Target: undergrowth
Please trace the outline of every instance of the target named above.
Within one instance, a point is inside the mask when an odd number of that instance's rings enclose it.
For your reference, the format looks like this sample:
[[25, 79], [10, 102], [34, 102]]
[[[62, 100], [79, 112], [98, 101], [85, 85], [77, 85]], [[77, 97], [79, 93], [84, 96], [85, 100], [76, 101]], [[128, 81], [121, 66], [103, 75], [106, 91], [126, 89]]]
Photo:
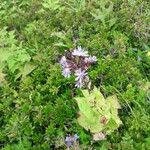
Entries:
[[[123, 149], [134, 150], [148, 150], [150, 147], [150, 46], [148, 40], [150, 35], [148, 26], [150, 19], [149, 4], [147, 0], [104, 0], [94, 0], [90, 1], [82, 0], [21, 0], [10, 1], [0, 1], [0, 100], [0, 146], [2, 150], [38, 150], [61, 149], [66, 149], [65, 138], [68, 135], [78, 134], [79, 138], [78, 149], [117, 150]], [[96, 86], [101, 91], [105, 98], [112, 95], [116, 95], [121, 107], [118, 113], [122, 123], [119, 128], [109, 135], [106, 140], [97, 142], [92, 140], [92, 135], [78, 124], [77, 118], [79, 109], [74, 97], [82, 95], [81, 90], [76, 88], [74, 82], [74, 77], [69, 78], [64, 78], [61, 73], [61, 67], [59, 63], [61, 57], [64, 53], [77, 47], [81, 46], [87, 49], [91, 55], [97, 56], [97, 63], [92, 66], [88, 71], [92, 87]]]

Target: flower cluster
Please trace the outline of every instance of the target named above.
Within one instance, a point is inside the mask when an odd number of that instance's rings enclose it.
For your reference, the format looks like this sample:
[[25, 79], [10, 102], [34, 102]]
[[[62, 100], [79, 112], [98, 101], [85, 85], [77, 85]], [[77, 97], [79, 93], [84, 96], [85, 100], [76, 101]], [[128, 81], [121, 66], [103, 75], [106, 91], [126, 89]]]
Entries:
[[71, 147], [74, 143], [76, 143], [79, 138], [80, 137], [76, 134], [73, 136], [68, 135], [70, 136], [66, 136], [65, 141], [65, 143], [67, 147]]
[[73, 50], [73, 52], [68, 51], [65, 56], [62, 57], [60, 61], [60, 63], [62, 67], [62, 75], [67, 78], [69, 78], [70, 77], [72, 73], [76, 76], [75, 80], [76, 82], [75, 86], [78, 88], [82, 88], [85, 84], [89, 82], [89, 78], [87, 72], [86, 72], [88, 68], [89, 68], [91, 64], [95, 63], [97, 60], [96, 56], [90, 56], [87, 51], [83, 48], [81, 47], [77, 47], [77, 48]]

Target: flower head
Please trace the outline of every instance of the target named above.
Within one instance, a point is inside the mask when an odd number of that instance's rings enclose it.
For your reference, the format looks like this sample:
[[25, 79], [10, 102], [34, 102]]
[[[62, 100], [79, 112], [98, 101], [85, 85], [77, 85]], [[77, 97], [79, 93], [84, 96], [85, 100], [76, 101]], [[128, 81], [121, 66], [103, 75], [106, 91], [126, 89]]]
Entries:
[[79, 138], [80, 137], [76, 134], [75, 134], [72, 139], [75, 143]]
[[78, 47], [77, 49], [74, 49], [73, 53], [72, 51], [72, 55], [76, 56], [80, 56], [85, 57], [89, 56], [88, 53], [88, 51], [86, 51], [82, 48], [80, 47], [82, 46]]
[[66, 136], [65, 141], [67, 147], [71, 147], [73, 143], [72, 140], [73, 139], [69, 136]]
[[63, 55], [59, 62], [61, 64], [62, 70], [62, 75], [67, 78], [69, 78], [73, 73], [76, 77], [75, 80], [76, 82], [75, 87], [80, 88], [84, 87], [82, 86], [87, 86], [89, 82], [89, 78], [87, 72], [86, 72], [92, 64], [93, 63], [97, 61], [97, 60], [96, 56], [89, 56], [88, 51], [87, 51], [83, 48], [80, 46], [73, 50], [73, 52], [68, 51], [68, 53], [66, 50], [64, 57]]
[[64, 67], [68, 67], [68, 65], [67, 60], [65, 56], [63, 56], [60, 61], [61, 66], [64, 68]]
[[87, 62], [92, 63], [96, 62], [97, 60], [96, 56], [91, 56], [87, 58], [86, 57], [84, 61], [87, 63]]
[[73, 136], [68, 135], [70, 136], [66, 136], [65, 141], [67, 147], [71, 147], [76, 141], [77, 143], [77, 141], [79, 138], [80, 137], [76, 134]]
[[81, 78], [79, 81], [78, 79], [75, 85], [75, 87], [80, 88], [84, 87], [83, 86], [83, 80]]
[[80, 79], [83, 79], [87, 74], [85, 70], [81, 70], [81, 68], [79, 68], [79, 69], [75, 71], [75, 76], [77, 76], [76, 79], [76, 81]]
[[71, 72], [69, 68], [63, 68], [62, 73], [63, 76], [67, 78], [69, 78], [71, 74]]
[[83, 84], [84, 80], [85, 76], [86, 78], [87, 72], [86, 74], [85, 70], [81, 70], [81, 68], [79, 68], [79, 69], [75, 71], [75, 76], [77, 76], [75, 80], [77, 81], [75, 85], [75, 87], [81, 88], [82, 86], [83, 88], [84, 82]]
[[88, 62], [93, 63], [97, 61], [97, 60], [96, 56], [90, 56], [90, 57], [86, 59], [86, 58], [84, 59]]

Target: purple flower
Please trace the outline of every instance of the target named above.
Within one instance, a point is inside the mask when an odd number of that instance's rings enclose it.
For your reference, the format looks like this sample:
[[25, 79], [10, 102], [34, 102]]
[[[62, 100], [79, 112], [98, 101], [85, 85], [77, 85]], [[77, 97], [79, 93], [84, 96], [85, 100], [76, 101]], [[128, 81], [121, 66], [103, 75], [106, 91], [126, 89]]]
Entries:
[[96, 62], [97, 60], [96, 56], [91, 56], [87, 58], [86, 57], [84, 61], [87, 63], [87, 62], [92, 63]]
[[79, 69], [75, 71], [75, 76], [77, 76], [76, 79], [76, 81], [80, 79], [83, 79], [87, 74], [85, 70], [81, 70], [81, 68], [79, 68]]
[[84, 87], [83, 86], [83, 82], [81, 78], [80, 80], [79, 80], [76, 82], [75, 87], [80, 88]]
[[61, 64], [62, 68], [62, 75], [67, 78], [69, 78], [73, 73], [76, 77], [75, 80], [76, 82], [75, 87], [81, 88], [82, 87], [88, 85], [89, 79], [89, 78], [86, 72], [88, 69], [92, 64], [93, 63], [97, 61], [97, 60], [96, 56], [89, 56], [88, 51], [87, 51], [83, 48], [80, 46], [72, 51], [71, 53], [70, 51], [66, 52], [64, 56], [63, 55], [59, 62]]
[[65, 142], [67, 147], [71, 147], [73, 143], [72, 140], [73, 139], [69, 136], [68, 135], [65, 139]]
[[87, 72], [86, 74], [85, 70], [81, 70], [81, 68], [79, 68], [79, 69], [75, 71], [75, 76], [77, 76], [75, 80], [77, 81], [75, 85], [75, 87], [81, 88], [81, 86], [82, 88], [84, 84], [83, 83], [85, 76], [86, 78]]
[[77, 49], [74, 49], [73, 53], [72, 51], [72, 55], [76, 56], [80, 56], [85, 57], [89, 56], [88, 53], [88, 51], [85, 51], [85, 50], [80, 47], [82, 46], [78, 47]]
[[79, 138], [80, 137], [76, 134], [75, 134], [72, 139], [75, 143]]
[[60, 61], [61, 66], [62, 64], [63, 69], [64, 67], [68, 67], [68, 65], [67, 60], [65, 56], [63, 56]]
[[79, 138], [80, 137], [76, 134], [73, 136], [66, 136], [65, 141], [67, 147], [71, 147], [74, 143], [75, 141], [76, 143]]
[[62, 73], [63, 76], [67, 78], [69, 78], [71, 74], [71, 72], [69, 68], [63, 68]]

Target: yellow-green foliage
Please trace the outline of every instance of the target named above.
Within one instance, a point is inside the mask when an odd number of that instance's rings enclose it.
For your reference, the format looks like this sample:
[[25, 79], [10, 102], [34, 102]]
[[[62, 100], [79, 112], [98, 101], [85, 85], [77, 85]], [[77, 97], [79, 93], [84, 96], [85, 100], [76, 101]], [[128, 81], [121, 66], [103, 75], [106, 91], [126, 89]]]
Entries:
[[109, 134], [119, 127], [122, 122], [121, 121], [118, 115], [118, 109], [120, 109], [121, 108], [115, 95], [111, 96], [110, 96], [105, 99], [101, 92], [96, 88], [94, 88], [94, 90], [89, 93], [88, 90], [82, 90], [84, 97], [77, 97], [75, 98], [77, 102], [79, 109], [79, 115], [78, 120], [79, 124], [87, 130], [89, 130], [92, 134], [102, 132]]

